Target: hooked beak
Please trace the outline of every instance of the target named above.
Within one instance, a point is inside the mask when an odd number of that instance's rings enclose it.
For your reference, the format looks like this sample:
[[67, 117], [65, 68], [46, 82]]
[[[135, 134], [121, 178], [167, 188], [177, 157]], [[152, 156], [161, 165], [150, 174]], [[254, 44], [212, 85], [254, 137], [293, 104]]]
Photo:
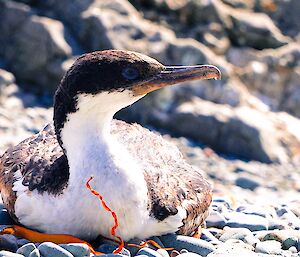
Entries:
[[199, 65], [195, 66], [166, 66], [160, 73], [156, 74], [149, 79], [141, 82], [133, 86], [133, 91], [135, 95], [143, 95], [155, 90], [168, 86], [183, 82], [196, 80], [217, 79], [221, 79], [221, 74], [220, 70], [216, 67], [212, 65]]

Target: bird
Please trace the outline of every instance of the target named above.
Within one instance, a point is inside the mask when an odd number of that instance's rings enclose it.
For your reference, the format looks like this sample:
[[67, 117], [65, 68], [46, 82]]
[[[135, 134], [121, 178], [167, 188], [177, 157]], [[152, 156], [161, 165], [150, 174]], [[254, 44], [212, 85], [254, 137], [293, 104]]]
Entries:
[[15, 222], [33, 231], [50, 234], [66, 234], [85, 240], [93, 240], [101, 235], [112, 239], [111, 228], [115, 224], [111, 216], [99, 203], [98, 199], [87, 190], [86, 183], [92, 175], [91, 183], [118, 217], [117, 233], [124, 240], [135, 238], [146, 238], [172, 233], [190, 235], [202, 224], [208, 215], [212, 197], [212, 185], [205, 179], [202, 170], [188, 164], [176, 146], [167, 141], [161, 136], [135, 123], [130, 124], [113, 118], [114, 114], [142, 98], [152, 91], [182, 82], [205, 79], [220, 79], [221, 74], [218, 68], [212, 65], [178, 66], [166, 66], [146, 55], [136, 52], [121, 50], [103, 50], [80, 55], [61, 80], [54, 95], [54, 109], [53, 122], [48, 123], [41, 131], [7, 150], [0, 158], [0, 191], [4, 205]]

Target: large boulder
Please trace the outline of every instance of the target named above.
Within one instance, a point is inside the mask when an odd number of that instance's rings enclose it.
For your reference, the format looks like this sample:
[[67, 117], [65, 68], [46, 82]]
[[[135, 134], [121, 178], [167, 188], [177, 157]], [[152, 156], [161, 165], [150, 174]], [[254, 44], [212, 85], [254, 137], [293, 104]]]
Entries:
[[23, 4], [8, 1], [6, 2], [0, 2], [0, 20], [1, 46], [0, 55], [2, 55], [11, 71], [16, 75], [17, 79], [28, 85], [35, 85], [32, 89], [40, 92], [49, 91], [53, 92], [60, 80], [64, 72], [63, 63], [66, 59], [70, 58], [72, 54], [72, 49], [66, 40], [68, 34], [63, 25], [60, 21], [36, 15], [31, 10], [28, 6]]
[[180, 105], [170, 113], [164, 114], [160, 113], [153, 122], [158, 126], [166, 129], [176, 135], [184, 136], [206, 144], [218, 151], [229, 153], [244, 158], [268, 163], [273, 162], [286, 162], [300, 155], [300, 121], [285, 113], [276, 114], [268, 111], [263, 112], [245, 106], [241, 107], [233, 108], [229, 106], [216, 104], [202, 100], [198, 98], [194, 98], [191, 102], [187, 102]]
[[241, 9], [236, 9], [228, 6], [216, 0], [217, 1], [213, 1], [218, 12], [219, 16], [228, 34], [230, 39], [234, 45], [245, 47], [252, 47], [256, 49], [277, 48], [287, 44], [292, 41], [289, 38], [283, 35], [273, 22], [270, 17], [263, 13], [254, 13], [247, 10]]

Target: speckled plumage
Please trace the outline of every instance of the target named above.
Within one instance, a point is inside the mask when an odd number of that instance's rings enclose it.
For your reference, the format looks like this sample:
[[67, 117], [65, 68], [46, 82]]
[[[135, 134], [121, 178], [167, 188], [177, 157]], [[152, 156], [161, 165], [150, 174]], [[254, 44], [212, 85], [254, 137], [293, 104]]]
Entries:
[[[86, 239], [94, 239], [100, 234], [109, 237], [113, 222], [110, 215], [102, 208], [98, 201], [85, 187], [85, 183], [91, 175], [95, 175], [94, 185], [110, 206], [119, 217], [118, 234], [126, 240], [136, 237], [148, 237], [173, 232], [187, 235], [192, 233], [201, 225], [208, 214], [208, 210], [211, 200], [211, 186], [203, 177], [200, 171], [188, 164], [175, 146], [167, 142], [163, 138], [136, 124], [130, 124], [112, 119], [116, 112], [140, 99], [149, 92], [165, 86], [188, 80], [207, 78], [220, 78], [220, 71], [214, 66], [197, 66], [167, 67], [149, 57], [133, 52], [113, 50], [86, 54], [78, 58], [62, 80], [56, 92], [54, 102], [54, 124], [49, 124], [39, 133], [25, 140], [18, 145], [7, 150], [0, 159], [0, 189], [4, 204], [13, 218], [18, 222], [28, 227], [48, 233], [65, 233]], [[65, 221], [60, 223], [59, 219], [63, 212]]]
[[[182, 204], [187, 211], [187, 218], [183, 221], [184, 225], [177, 231], [181, 234], [190, 234], [200, 225], [201, 225], [208, 214], [207, 209], [211, 201], [211, 188], [208, 182], [204, 180], [201, 172], [191, 166], [184, 160], [182, 155], [174, 145], [165, 141], [162, 137], [144, 128], [137, 124], [129, 124], [117, 120], [113, 120], [112, 125], [112, 133], [128, 150], [133, 157], [142, 165], [145, 178], [148, 186], [149, 200], [148, 205], [151, 215], [160, 220], [164, 219], [170, 215], [177, 213], [176, 208]], [[37, 190], [41, 193], [48, 191], [54, 195], [63, 193], [64, 188], [68, 186], [69, 169], [65, 156], [57, 141], [53, 126], [49, 123], [45, 128], [37, 134], [25, 140], [18, 145], [6, 151], [0, 160], [0, 181], [1, 195], [5, 205], [12, 216], [18, 222], [17, 218], [14, 214], [14, 204], [16, 195], [12, 188], [15, 181], [14, 174], [21, 171], [23, 181], [22, 184], [28, 187], [28, 191]]]

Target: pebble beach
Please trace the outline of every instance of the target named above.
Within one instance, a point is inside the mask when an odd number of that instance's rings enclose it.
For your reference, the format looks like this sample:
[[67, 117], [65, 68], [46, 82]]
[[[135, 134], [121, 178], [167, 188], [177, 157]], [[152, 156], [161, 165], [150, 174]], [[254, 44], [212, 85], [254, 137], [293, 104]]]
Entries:
[[[111, 241], [100, 238], [93, 243], [94, 249], [108, 256], [123, 256], [176, 257], [223, 256], [227, 257], [240, 256], [300, 256], [300, 183], [300, 171], [297, 163], [279, 164], [265, 164], [255, 161], [246, 161], [230, 156], [219, 154], [207, 147], [186, 138], [176, 138], [162, 132], [164, 138], [177, 146], [191, 164], [197, 166], [203, 170], [206, 177], [214, 186], [214, 195], [210, 213], [201, 231], [201, 239], [185, 236], [172, 234], [151, 238], [160, 245], [161, 249], [149, 244], [141, 249], [137, 247], [127, 246], [118, 254], [111, 254], [119, 246]], [[2, 125], [1, 130], [2, 150], [16, 143], [39, 130], [43, 125], [51, 120], [52, 108], [43, 107], [42, 103], [37, 107], [28, 107], [24, 106], [22, 99], [37, 99], [34, 94], [26, 93], [13, 84], [2, 93], [2, 102], [7, 114], [1, 116]], [[25, 256], [62, 257], [73, 257], [93, 256], [86, 244], [75, 244], [59, 245], [49, 242], [39, 244], [11, 235], [0, 235], [0, 256], [17, 257]], [[2, 228], [14, 224], [1, 203], [0, 223]], [[127, 243], [142, 244], [145, 240], [135, 239]], [[174, 250], [164, 250], [172, 247]], [[7, 115], [12, 112], [15, 115]]]
[[[64, 74], [79, 55], [86, 52], [113, 48], [130, 50], [144, 53], [168, 65], [189, 65], [209, 63], [217, 66], [222, 72], [222, 80], [190, 83], [164, 89], [150, 94], [140, 101], [117, 114], [117, 118], [130, 122], [137, 122], [162, 136], [177, 146], [190, 164], [202, 170], [205, 178], [213, 185], [213, 199], [208, 217], [200, 230], [200, 238], [173, 234], [143, 239], [133, 239], [117, 254], [113, 253], [118, 246], [115, 242], [100, 237], [90, 244], [101, 256], [142, 257], [231, 257], [242, 256], [273, 257], [277, 256], [292, 257], [300, 256], [300, 49], [300, 0], [215, 0], [209, 1], [181, 0], [72, 0], [50, 1], [22, 0], [0, 0], [0, 156], [10, 147], [41, 130], [45, 124], [52, 122], [53, 111], [52, 100], [55, 89]], [[35, 243], [7, 233], [0, 236], [0, 257], [84, 257], [95, 256], [86, 244], [56, 244], [51, 242]], [[6, 228], [14, 223], [0, 201], [0, 230]], [[157, 244], [143, 243], [147, 240], [152, 240]]]

